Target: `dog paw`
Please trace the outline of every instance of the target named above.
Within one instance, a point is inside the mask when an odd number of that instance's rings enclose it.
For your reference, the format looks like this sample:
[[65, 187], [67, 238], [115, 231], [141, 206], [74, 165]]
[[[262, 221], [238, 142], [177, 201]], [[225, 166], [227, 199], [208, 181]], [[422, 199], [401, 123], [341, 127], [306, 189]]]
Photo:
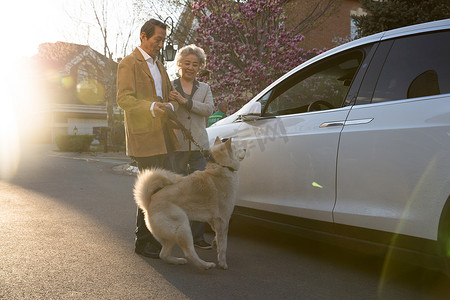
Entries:
[[177, 260], [177, 264], [182, 265], [187, 263], [188, 262], [187, 259], [183, 258], [178, 258]]
[[223, 263], [219, 262], [219, 267], [224, 270], [227, 270], [228, 268], [227, 264], [222, 262]]
[[182, 265], [187, 263], [187, 259], [183, 258], [179, 258], [170, 256], [168, 257], [162, 256], [161, 259], [166, 262], [172, 264], [178, 265]]
[[207, 270], [211, 269], [216, 267], [216, 264], [211, 262], [212, 263], [207, 263], [204, 265], [204, 269]]

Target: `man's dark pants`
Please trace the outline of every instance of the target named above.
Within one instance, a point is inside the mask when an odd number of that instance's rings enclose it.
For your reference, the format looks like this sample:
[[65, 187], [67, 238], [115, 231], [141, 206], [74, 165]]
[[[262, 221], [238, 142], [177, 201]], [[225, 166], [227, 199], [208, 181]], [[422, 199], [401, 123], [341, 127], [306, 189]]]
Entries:
[[[141, 171], [145, 169], [156, 168], [163, 168], [169, 170], [173, 170], [170, 156], [166, 154], [148, 157], [134, 157], [137, 163], [138, 169]], [[138, 207], [137, 213], [136, 224], [136, 232], [135, 230], [136, 238], [136, 245], [141, 244], [141, 245], [147, 242], [150, 242], [159, 245], [159, 243], [148, 229], [145, 223], [144, 212]]]

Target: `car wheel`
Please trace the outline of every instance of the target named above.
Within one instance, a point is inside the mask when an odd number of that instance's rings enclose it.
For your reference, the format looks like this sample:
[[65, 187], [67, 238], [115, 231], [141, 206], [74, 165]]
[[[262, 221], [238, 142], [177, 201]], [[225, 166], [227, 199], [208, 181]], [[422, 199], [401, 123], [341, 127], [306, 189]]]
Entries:
[[442, 243], [442, 253], [445, 264], [444, 270], [447, 276], [450, 277], [450, 222], [449, 219], [446, 223], [446, 228], [444, 232]]
[[439, 233], [439, 242], [441, 249], [441, 253], [442, 259], [445, 265], [444, 264], [443, 270], [448, 277], [450, 277], [450, 196], [444, 208], [444, 212], [441, 217], [441, 221]]

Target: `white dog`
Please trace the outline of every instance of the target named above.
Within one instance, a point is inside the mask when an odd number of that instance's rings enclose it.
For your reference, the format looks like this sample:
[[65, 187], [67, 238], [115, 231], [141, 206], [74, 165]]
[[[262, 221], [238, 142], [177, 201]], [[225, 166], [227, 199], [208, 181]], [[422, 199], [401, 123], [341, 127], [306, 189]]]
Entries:
[[[177, 264], [185, 264], [188, 260], [200, 268], [207, 269], [215, 267], [215, 263], [202, 261], [198, 256], [194, 248], [192, 235], [189, 220], [208, 222], [216, 233], [215, 238], [218, 256], [218, 263], [221, 268], [227, 269], [226, 257], [227, 239], [229, 220], [234, 209], [238, 179], [237, 172], [241, 161], [245, 155], [245, 149], [236, 149], [230, 138], [224, 144], [217, 137], [215, 143], [210, 151], [212, 159], [208, 162], [205, 171], [197, 171], [185, 177], [166, 170], [157, 168], [146, 170], [139, 174], [135, 184], [134, 193], [136, 203], [144, 211], [146, 224], [149, 229], [162, 246], [160, 258], [168, 263]], [[171, 253], [175, 244], [179, 245], [187, 259], [174, 257]]]

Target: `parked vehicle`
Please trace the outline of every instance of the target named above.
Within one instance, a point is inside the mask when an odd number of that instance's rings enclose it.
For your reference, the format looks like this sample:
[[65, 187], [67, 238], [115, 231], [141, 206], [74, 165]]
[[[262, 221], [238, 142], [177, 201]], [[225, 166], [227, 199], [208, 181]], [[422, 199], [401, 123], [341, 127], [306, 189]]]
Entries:
[[450, 266], [450, 19], [392, 30], [356, 40], [323, 53], [300, 65], [270, 85], [234, 114], [208, 128], [208, 134], [212, 143], [217, 135], [222, 139], [231, 138], [247, 147], [247, 155], [239, 169], [240, 180], [235, 214], [286, 225], [309, 237], [342, 242], [357, 241], [398, 250], [402, 258], [417, 262], [426, 262], [429, 267], [444, 266], [449, 274]]

